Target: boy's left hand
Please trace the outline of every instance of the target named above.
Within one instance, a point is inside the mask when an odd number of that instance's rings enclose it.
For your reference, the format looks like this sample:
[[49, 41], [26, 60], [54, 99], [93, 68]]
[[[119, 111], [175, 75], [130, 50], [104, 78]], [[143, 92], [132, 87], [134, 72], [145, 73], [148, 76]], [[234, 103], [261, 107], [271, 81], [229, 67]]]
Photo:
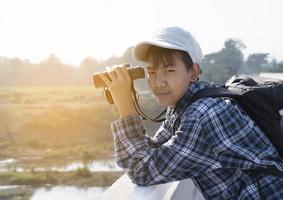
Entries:
[[132, 81], [126, 66], [122, 65], [118, 65], [107, 68], [107, 69], [109, 76], [109, 77], [106, 76], [102, 74], [99, 74], [99, 75], [103, 81], [104, 81], [108, 88], [111, 93], [112, 97], [120, 115], [120, 117], [124, 117], [132, 114], [136, 114], [137, 113], [134, 106], [131, 88]]

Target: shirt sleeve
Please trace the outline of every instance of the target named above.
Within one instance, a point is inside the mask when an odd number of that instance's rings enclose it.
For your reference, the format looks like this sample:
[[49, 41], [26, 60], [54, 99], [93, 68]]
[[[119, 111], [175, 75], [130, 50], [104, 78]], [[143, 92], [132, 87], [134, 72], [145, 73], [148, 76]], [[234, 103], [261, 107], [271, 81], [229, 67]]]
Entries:
[[215, 160], [209, 155], [213, 155], [209, 151], [206, 143], [201, 131], [202, 126], [198, 118], [191, 116], [187, 116], [182, 118], [179, 128], [169, 140], [157, 148], [152, 148], [149, 144], [145, 136], [144, 129], [141, 119], [136, 115], [135, 115], [117, 120], [112, 123], [112, 129], [115, 145], [115, 157], [119, 166], [126, 170], [133, 182], [139, 185], [148, 185], [168, 182], [193, 177], [217, 167]]
[[168, 121], [166, 120], [164, 121], [163, 121], [161, 125], [153, 137], [146, 136], [148, 140], [149, 145], [154, 148], [158, 148], [159, 147], [170, 139], [173, 135], [174, 134], [170, 131], [169, 130], [169, 126], [170, 126]]

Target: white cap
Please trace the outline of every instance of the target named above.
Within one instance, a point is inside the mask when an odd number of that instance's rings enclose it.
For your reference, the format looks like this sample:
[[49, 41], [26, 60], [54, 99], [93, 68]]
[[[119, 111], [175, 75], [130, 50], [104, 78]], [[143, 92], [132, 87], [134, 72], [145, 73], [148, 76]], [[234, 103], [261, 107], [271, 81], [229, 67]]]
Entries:
[[155, 46], [170, 49], [182, 50], [188, 53], [194, 63], [196, 63], [200, 64], [201, 60], [203, 56], [202, 51], [199, 44], [191, 34], [191, 33], [179, 27], [167, 27], [161, 29], [153, 34], [150, 38], [135, 45], [133, 49], [133, 54], [135, 58], [141, 61], [146, 61], [146, 56], [148, 48], [152, 45]]
[[282, 117], [283, 115], [283, 109], [281, 109], [280, 111], [279, 109], [279, 113]]

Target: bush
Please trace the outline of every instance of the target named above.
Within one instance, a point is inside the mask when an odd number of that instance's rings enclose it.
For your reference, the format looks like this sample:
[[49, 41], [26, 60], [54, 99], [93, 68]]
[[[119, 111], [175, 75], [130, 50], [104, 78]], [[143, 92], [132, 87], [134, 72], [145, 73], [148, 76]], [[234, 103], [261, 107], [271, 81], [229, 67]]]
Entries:
[[89, 168], [85, 166], [82, 168], [78, 168], [78, 169], [74, 171], [74, 175], [77, 177], [88, 177], [92, 176], [92, 175], [89, 169], [87, 169]]

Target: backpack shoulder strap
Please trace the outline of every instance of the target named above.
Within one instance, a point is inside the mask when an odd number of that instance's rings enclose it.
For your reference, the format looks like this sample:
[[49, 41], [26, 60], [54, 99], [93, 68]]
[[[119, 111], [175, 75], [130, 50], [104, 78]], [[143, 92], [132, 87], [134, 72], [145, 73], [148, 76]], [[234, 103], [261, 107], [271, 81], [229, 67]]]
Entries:
[[239, 94], [235, 93], [234, 93], [223, 87], [211, 87], [209, 88], [205, 88], [198, 91], [192, 96], [188, 103], [188, 107], [189, 106], [193, 103], [199, 99], [209, 97], [213, 97], [211, 98], [218, 97], [228, 97], [233, 99], [237, 99], [241, 96]]

